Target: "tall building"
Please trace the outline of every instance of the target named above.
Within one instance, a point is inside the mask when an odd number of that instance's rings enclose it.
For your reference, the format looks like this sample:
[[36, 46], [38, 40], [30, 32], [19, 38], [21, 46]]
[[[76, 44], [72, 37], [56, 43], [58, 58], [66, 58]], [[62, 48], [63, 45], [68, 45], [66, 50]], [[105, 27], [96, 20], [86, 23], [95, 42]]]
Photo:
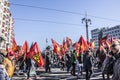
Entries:
[[10, 4], [8, 0], [0, 0], [0, 38], [4, 38], [2, 39], [6, 40], [1, 43], [0, 41], [0, 49], [5, 49], [6, 48], [6, 44], [10, 44], [8, 45], [11, 46], [11, 41], [13, 36], [14, 38], [14, 31], [13, 27], [14, 29], [13, 23], [14, 25], [14, 20], [11, 14], [10, 9]]
[[100, 29], [96, 28], [98, 29], [91, 30], [91, 37], [93, 41], [94, 39], [95, 44], [95, 48], [96, 50], [99, 46], [98, 40], [99, 40]]
[[108, 28], [106, 28], [101, 32], [103, 32], [103, 36], [106, 36], [108, 33], [108, 39], [109, 41], [112, 36], [113, 39], [117, 39], [115, 38], [120, 39], [120, 25], [116, 25], [116, 26]]
[[100, 29], [96, 28], [98, 29], [91, 30], [91, 37], [93, 41], [94, 39], [95, 43], [95, 48], [96, 50], [99, 46], [99, 39], [107, 35], [108, 35], [108, 40], [112, 39], [110, 38], [117, 39], [115, 38], [120, 39], [120, 25], [117, 25], [113, 27], [108, 27], [104, 28], [106, 27]]

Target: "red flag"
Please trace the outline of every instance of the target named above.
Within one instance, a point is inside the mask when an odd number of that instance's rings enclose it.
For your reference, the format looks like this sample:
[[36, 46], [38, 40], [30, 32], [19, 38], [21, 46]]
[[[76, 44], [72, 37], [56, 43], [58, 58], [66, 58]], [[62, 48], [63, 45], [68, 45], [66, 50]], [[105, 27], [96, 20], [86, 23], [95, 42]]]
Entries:
[[65, 40], [63, 40], [62, 49], [64, 54], [67, 50], [67, 42], [66, 44]]
[[29, 51], [29, 49], [28, 42], [26, 40], [21, 48], [20, 53], [24, 54], [24, 61], [26, 57], [26, 55]]
[[106, 36], [102, 38], [102, 41], [106, 41], [108, 38], [108, 33]]
[[110, 45], [108, 41], [106, 39], [105, 43], [106, 47], [110, 48]]
[[91, 44], [92, 51], [93, 49], [94, 51], [95, 45], [94, 40]]
[[113, 40], [112, 36], [110, 39], [110, 44], [112, 44]]
[[57, 54], [61, 53], [60, 52], [60, 48], [62, 48], [60, 46], [55, 40], [51, 39], [54, 49], [53, 51]]
[[80, 45], [77, 41], [74, 46], [74, 47], [76, 50], [80, 50]]
[[12, 49], [13, 51], [17, 51], [18, 50], [17, 45], [15, 38], [12, 38]]
[[91, 47], [91, 43], [88, 41], [87, 42], [87, 46], [90, 47]]
[[104, 49], [103, 45], [100, 45], [99, 48], [100, 51], [103, 51]]
[[74, 47], [76, 51], [76, 57], [78, 57], [80, 52], [80, 45], [77, 41], [74, 46]]
[[26, 40], [21, 48], [22, 49], [19, 51], [24, 52], [26, 53], [29, 52], [29, 48], [28, 43]]
[[81, 36], [79, 40], [79, 43], [81, 47], [81, 51], [83, 52], [87, 50], [88, 48], [88, 46], [86, 42], [82, 36]]
[[66, 52], [62, 46], [61, 47], [60, 51], [62, 51], [59, 53], [64, 54], [66, 53], [64, 52]]
[[39, 67], [42, 67], [44, 65], [44, 61], [41, 54], [40, 49], [37, 43], [36, 41], [30, 49], [30, 51], [27, 55], [28, 57], [35, 61], [36, 65], [37, 63]]
[[101, 44], [107, 40], [108, 39], [108, 35], [107, 35], [102, 38], [100, 38], [99, 43]]
[[68, 47], [70, 47], [72, 44], [72, 40], [68, 37], [66, 37], [66, 42]]

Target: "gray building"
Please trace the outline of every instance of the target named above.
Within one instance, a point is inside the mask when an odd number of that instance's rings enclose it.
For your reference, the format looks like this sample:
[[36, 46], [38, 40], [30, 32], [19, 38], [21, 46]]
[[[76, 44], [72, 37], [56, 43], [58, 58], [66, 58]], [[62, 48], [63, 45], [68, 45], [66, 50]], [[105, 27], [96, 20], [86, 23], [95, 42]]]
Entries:
[[99, 28], [92, 30], [91, 31], [91, 37], [92, 39], [90, 40], [94, 40], [95, 44], [95, 48], [96, 50], [99, 46], [99, 39], [107, 35], [108, 35], [108, 40], [112, 39], [110, 38], [117, 39], [115, 38], [120, 39], [120, 25], [117, 25], [113, 27], [104, 27], [99, 29]]
[[91, 30], [91, 37], [92, 39], [90, 40], [94, 40], [95, 44], [95, 48], [96, 50], [99, 46], [98, 40], [99, 40], [100, 29], [96, 28], [98, 29]]
[[118, 25], [116, 26], [104, 29], [102, 32], [104, 37], [105, 36], [108, 34], [108, 39], [109, 41], [112, 36], [113, 39], [117, 39], [115, 38], [120, 39], [120, 25]]

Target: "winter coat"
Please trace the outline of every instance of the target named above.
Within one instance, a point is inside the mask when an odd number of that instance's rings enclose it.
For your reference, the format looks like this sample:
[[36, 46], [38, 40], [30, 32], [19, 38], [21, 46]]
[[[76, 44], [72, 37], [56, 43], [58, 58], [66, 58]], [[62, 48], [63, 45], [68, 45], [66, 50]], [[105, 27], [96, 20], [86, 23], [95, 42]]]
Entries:
[[117, 59], [114, 65], [113, 70], [113, 75], [112, 80], [120, 80], [120, 58], [118, 59]]
[[87, 69], [88, 70], [92, 70], [92, 63], [93, 65], [92, 56], [90, 55], [84, 55], [84, 59], [83, 64], [85, 71]]
[[116, 60], [112, 57], [109, 57], [107, 55], [102, 65], [102, 73], [107, 74], [113, 74], [113, 67]]
[[76, 65], [76, 57], [75, 53], [72, 53], [71, 56], [71, 61], [72, 65], [74, 62]]

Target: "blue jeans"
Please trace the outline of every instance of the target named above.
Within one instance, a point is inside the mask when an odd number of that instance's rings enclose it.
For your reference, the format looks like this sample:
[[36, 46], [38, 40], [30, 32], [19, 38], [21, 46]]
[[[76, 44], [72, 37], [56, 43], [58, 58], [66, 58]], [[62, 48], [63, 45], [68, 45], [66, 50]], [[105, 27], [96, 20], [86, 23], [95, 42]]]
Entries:
[[5, 80], [5, 76], [2, 69], [0, 69], [0, 80]]

